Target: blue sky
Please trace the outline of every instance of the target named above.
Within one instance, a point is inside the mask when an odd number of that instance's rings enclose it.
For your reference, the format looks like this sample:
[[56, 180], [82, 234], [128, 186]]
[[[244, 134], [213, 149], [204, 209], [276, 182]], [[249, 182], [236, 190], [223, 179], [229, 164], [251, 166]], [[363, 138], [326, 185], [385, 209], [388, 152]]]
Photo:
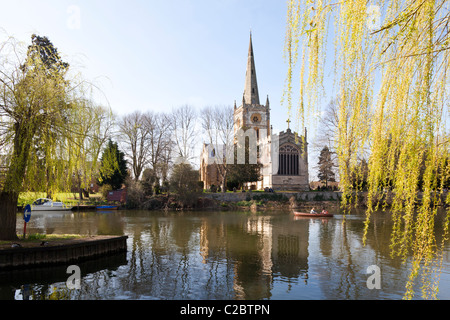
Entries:
[[[209, 105], [232, 105], [234, 100], [241, 101], [243, 90], [250, 28], [252, 30], [260, 97], [263, 102], [268, 94], [274, 109], [279, 108], [287, 68], [283, 58], [286, 12], [286, 2], [281, 0], [222, 0], [142, 1], [134, 0], [126, 1], [96, 0], [92, 1], [30, 0], [1, 1], [0, 25], [7, 33], [28, 44], [32, 33], [48, 36], [64, 57], [88, 79], [100, 85], [115, 112], [122, 114], [134, 110], [155, 110], [164, 111], [187, 103], [199, 108]], [[284, 109], [272, 115], [287, 113]], [[280, 126], [285, 126], [286, 116]]]
[[174, 107], [189, 104], [199, 109], [209, 105], [233, 105], [235, 99], [239, 105], [242, 100], [250, 30], [252, 34], [260, 99], [264, 103], [268, 94], [271, 105], [271, 120], [276, 131], [286, 130], [288, 113], [286, 106], [281, 106], [287, 67], [283, 57], [286, 22], [286, 0], [132, 0], [128, 1], [106, 0], [22, 0], [8, 1], [0, 0], [0, 26], [3, 30], [0, 36], [10, 35], [28, 44], [33, 33], [48, 37], [71, 65], [82, 73], [85, 78], [97, 84], [101, 89], [113, 110], [120, 115], [136, 110], [170, 111]]

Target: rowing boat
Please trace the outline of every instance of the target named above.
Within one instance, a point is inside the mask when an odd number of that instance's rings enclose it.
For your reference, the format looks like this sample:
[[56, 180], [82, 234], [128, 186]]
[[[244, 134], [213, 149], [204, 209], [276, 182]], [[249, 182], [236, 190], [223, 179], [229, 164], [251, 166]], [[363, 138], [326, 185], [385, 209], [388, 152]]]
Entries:
[[294, 215], [297, 216], [307, 217], [316, 218], [333, 217], [334, 215], [329, 213], [325, 214], [320, 213], [314, 214], [310, 213], [298, 212], [294, 212]]

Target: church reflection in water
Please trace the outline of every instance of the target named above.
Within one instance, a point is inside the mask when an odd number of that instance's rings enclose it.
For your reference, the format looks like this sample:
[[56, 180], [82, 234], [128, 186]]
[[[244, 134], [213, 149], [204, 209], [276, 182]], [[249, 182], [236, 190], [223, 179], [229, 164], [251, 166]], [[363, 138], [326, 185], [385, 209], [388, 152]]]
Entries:
[[[37, 298], [88, 299], [251, 299], [273, 299], [273, 279], [281, 279], [288, 284], [308, 277], [308, 249], [309, 223], [305, 221], [293, 221], [293, 217], [278, 214], [270, 215], [254, 215], [247, 213], [215, 213], [168, 215], [163, 213], [150, 215], [146, 212], [119, 212], [106, 216], [84, 214], [61, 217], [56, 220], [36, 221], [35, 232], [72, 232], [71, 228], [76, 228], [77, 232], [114, 233], [129, 235], [127, 255], [121, 259], [104, 257], [93, 267], [88, 264], [81, 265], [82, 273], [81, 290], [67, 292], [64, 285], [67, 277], [66, 266], [57, 266], [50, 268], [48, 272], [41, 268], [37, 271], [18, 271], [11, 275], [3, 272], [0, 277], [0, 292], [3, 299], [32, 297]], [[10, 288], [17, 288], [12, 293]], [[54, 294], [60, 290], [62, 294]]]
[[233, 262], [233, 288], [236, 299], [266, 299], [271, 298], [272, 285], [274, 277], [283, 278], [288, 282], [292, 280], [296, 282], [299, 278], [307, 279], [308, 265], [308, 248], [309, 224], [306, 220], [298, 223], [283, 224], [282, 228], [273, 221], [278, 220], [276, 216], [250, 216], [245, 219], [229, 224], [228, 222], [224, 228], [216, 227], [207, 221], [203, 221], [200, 231], [200, 249], [203, 259], [203, 263], [208, 263], [212, 255], [223, 252], [223, 258]]
[[[26, 270], [0, 271], [0, 299], [67, 299], [110, 300], [143, 299], [188, 300], [237, 299], [255, 300], [266, 299], [355, 299], [402, 298], [409, 270], [400, 259], [391, 259], [389, 246], [392, 224], [388, 216], [376, 216], [368, 232], [367, 245], [363, 245], [361, 240], [364, 229], [364, 216], [358, 215], [346, 218], [346, 224], [339, 216], [332, 219], [297, 219], [288, 213], [210, 212], [177, 212], [119, 211], [106, 214], [93, 213], [74, 213], [61, 215], [35, 216], [29, 227], [30, 233], [81, 234], [106, 234], [127, 235], [127, 253], [119, 256], [108, 256], [79, 264], [82, 278], [80, 290], [67, 290], [66, 283], [68, 276], [65, 265], [48, 268], [30, 268]], [[382, 290], [369, 290], [366, 285], [367, 278], [366, 267], [376, 264], [383, 269]], [[442, 297], [449, 297], [449, 285], [441, 285]], [[450, 254], [446, 254], [442, 270], [449, 270]], [[450, 276], [443, 271], [441, 282], [450, 283]]]
[[[124, 232], [129, 236], [128, 255], [128, 263], [112, 273], [113, 278], [108, 286], [102, 286], [91, 280], [91, 285], [97, 295], [102, 290], [105, 297], [126, 298], [200, 299], [272, 299], [273, 284], [275, 279], [281, 279], [285, 282], [298, 282], [298, 279], [307, 279], [308, 259], [309, 221], [294, 221], [292, 216], [284, 214], [254, 215], [247, 213], [228, 213], [165, 215], [147, 217], [127, 215]], [[103, 274], [102, 282], [106, 280]]]

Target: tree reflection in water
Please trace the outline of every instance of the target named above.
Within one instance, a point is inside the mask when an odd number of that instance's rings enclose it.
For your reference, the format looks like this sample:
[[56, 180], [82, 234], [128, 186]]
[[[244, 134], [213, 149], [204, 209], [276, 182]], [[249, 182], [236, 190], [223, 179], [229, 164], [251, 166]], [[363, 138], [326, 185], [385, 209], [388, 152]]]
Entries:
[[[361, 243], [364, 217], [358, 214], [346, 217], [346, 223], [342, 224], [342, 217], [337, 213], [333, 219], [297, 219], [285, 212], [251, 214], [242, 212], [201, 212], [171, 213], [140, 211], [121, 211], [109, 214], [85, 213], [51, 218], [35, 219], [30, 225], [31, 232], [75, 233], [128, 234], [128, 249], [126, 253], [80, 263], [82, 277], [80, 290], [68, 290], [65, 284], [67, 279], [66, 266], [17, 271], [0, 272], [0, 299], [127, 299], [252, 299], [402, 299], [409, 269], [398, 260], [390, 257], [389, 243], [391, 224], [388, 214], [380, 214], [374, 219], [365, 247]], [[380, 266], [382, 274], [382, 286], [380, 290], [369, 290], [366, 285], [367, 277], [366, 269], [371, 265]], [[441, 299], [450, 298], [449, 288], [450, 278], [448, 272], [443, 271], [441, 278]], [[444, 259], [443, 270], [448, 270], [449, 259]]]

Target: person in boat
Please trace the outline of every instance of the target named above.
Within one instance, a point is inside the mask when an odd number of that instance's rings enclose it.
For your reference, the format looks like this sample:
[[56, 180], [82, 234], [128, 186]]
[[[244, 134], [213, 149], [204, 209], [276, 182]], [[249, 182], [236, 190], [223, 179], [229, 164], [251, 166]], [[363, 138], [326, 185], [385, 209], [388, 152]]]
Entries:
[[317, 213], [313, 207], [312, 210], [309, 212], [312, 214], [317, 214]]
[[328, 212], [324, 207], [321, 213], [322, 214], [328, 214]]

